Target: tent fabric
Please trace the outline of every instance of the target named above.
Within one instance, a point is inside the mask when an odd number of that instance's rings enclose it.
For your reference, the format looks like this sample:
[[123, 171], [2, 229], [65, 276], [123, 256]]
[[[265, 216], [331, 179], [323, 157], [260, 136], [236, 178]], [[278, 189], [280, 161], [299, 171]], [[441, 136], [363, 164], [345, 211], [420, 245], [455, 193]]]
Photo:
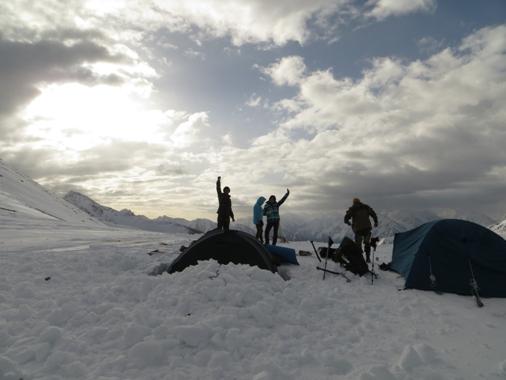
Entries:
[[254, 237], [244, 232], [235, 230], [224, 231], [220, 230], [212, 230], [203, 235], [202, 237], [195, 241], [176, 258], [170, 265], [167, 271], [169, 273], [179, 272], [192, 265], [197, 265], [199, 261], [203, 261], [213, 259], [222, 264], [234, 263], [235, 264], [247, 264], [275, 272], [277, 271], [270, 254]]
[[430, 276], [431, 270], [436, 279], [436, 290], [440, 291], [466, 295], [471, 294], [470, 280], [472, 270], [478, 284], [480, 295], [484, 297], [506, 297], [506, 241], [501, 237], [485, 227], [467, 221], [452, 219], [446, 219], [427, 223], [409, 231], [395, 235], [391, 269], [401, 274], [406, 280], [405, 287], [427, 290], [433, 289], [431, 285]]
[[282, 264], [283, 263], [287, 263], [297, 265], [299, 265], [297, 259], [295, 250], [291, 248], [284, 247], [272, 245], [266, 245], [266, 249], [273, 255], [279, 258]]

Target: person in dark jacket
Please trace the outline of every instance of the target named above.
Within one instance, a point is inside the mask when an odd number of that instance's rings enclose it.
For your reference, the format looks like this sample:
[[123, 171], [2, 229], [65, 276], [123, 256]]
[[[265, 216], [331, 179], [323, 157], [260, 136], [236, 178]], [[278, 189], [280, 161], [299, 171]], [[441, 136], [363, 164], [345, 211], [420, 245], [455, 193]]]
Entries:
[[273, 245], [276, 245], [277, 241], [280, 222], [279, 208], [285, 201], [289, 195], [290, 192], [288, 188], [286, 193], [279, 202], [276, 201], [276, 197], [273, 195], [270, 196], [268, 201], [266, 202], [263, 210], [263, 214], [267, 217], [267, 223], [265, 231], [265, 244], [269, 244], [269, 240], [270, 230], [273, 229]]
[[266, 199], [266, 198], [262, 196], [257, 199], [257, 201], [253, 208], [253, 223], [256, 227], [256, 239], [263, 243], [263, 213], [262, 206], [264, 203]]
[[230, 194], [230, 189], [227, 185], [221, 191], [221, 177], [218, 177], [216, 184], [217, 196], [218, 194], [219, 207], [217, 211], [218, 216], [217, 219], [217, 228], [221, 230], [227, 231], [229, 230], [230, 220], [235, 221], [234, 216], [232, 209], [232, 204]]
[[[344, 218], [344, 223], [351, 225], [353, 231], [355, 235], [355, 242], [360, 247], [361, 251], [365, 250], [366, 258], [366, 262], [369, 263], [370, 261], [371, 236], [372, 226], [370, 219], [371, 216], [374, 222], [374, 227], [378, 227], [378, 219], [374, 210], [369, 206], [361, 202], [358, 198], [353, 198], [353, 204], [347, 211]], [[362, 244], [364, 245], [364, 249], [362, 249]]]

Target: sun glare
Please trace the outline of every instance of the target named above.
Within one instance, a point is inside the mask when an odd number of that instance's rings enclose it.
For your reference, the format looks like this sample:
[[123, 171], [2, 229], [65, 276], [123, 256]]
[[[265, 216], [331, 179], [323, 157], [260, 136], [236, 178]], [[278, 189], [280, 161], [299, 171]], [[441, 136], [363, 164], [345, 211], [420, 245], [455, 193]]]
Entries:
[[52, 85], [42, 89], [42, 94], [29, 104], [23, 113], [23, 117], [29, 125], [28, 130], [29, 136], [43, 139], [46, 145], [80, 151], [114, 140], [152, 142], [158, 142], [162, 140], [162, 127], [167, 124], [167, 118], [162, 111], [149, 108], [144, 99], [126, 88], [101, 85], [90, 87], [75, 83], [67, 83], [62, 85]]

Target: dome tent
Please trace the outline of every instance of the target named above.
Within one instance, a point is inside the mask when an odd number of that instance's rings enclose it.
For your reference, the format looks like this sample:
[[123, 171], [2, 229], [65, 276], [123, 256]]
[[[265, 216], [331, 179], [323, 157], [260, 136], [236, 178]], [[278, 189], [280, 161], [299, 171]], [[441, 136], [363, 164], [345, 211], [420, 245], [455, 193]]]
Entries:
[[[465, 295], [472, 294], [470, 283], [473, 273], [479, 288], [479, 294], [484, 297], [506, 297], [506, 241], [501, 237], [485, 227], [467, 221], [451, 219], [445, 219], [427, 223], [407, 232], [396, 234], [394, 240], [391, 269], [401, 274], [406, 279], [405, 287], [426, 290], [434, 290]], [[435, 285], [431, 284], [431, 272], [435, 278]]]
[[277, 268], [273, 262], [272, 257], [265, 247], [261, 244], [252, 236], [242, 231], [232, 230], [226, 232], [216, 229], [208, 232], [195, 241], [178, 256], [170, 265], [166, 272], [171, 273], [183, 271], [187, 266], [196, 265], [200, 261], [213, 259], [222, 264], [234, 263], [235, 264], [247, 264], [275, 272], [277, 272]]

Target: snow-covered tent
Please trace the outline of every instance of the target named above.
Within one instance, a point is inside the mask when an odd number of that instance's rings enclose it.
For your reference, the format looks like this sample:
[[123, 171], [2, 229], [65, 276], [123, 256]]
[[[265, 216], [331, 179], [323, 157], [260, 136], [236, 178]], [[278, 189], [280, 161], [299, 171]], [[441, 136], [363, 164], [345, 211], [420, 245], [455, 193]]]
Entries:
[[247, 264], [271, 271], [276, 273], [276, 267], [273, 263], [271, 254], [252, 236], [242, 231], [232, 230], [225, 232], [218, 230], [212, 230], [203, 235], [201, 238], [195, 241], [176, 258], [170, 265], [168, 269], [168, 273], [180, 272], [190, 265], [196, 265], [198, 261], [214, 259], [221, 264], [235, 263], [233, 264]]
[[[433, 290], [468, 295], [472, 293], [470, 283], [473, 273], [479, 288], [479, 294], [484, 297], [506, 297], [506, 241], [500, 236], [488, 229], [475, 223], [461, 220], [448, 219], [429, 222], [409, 231], [395, 235], [391, 268], [405, 277], [405, 287], [427, 290]], [[430, 276], [432, 272], [435, 278], [435, 283], [431, 282]]]

